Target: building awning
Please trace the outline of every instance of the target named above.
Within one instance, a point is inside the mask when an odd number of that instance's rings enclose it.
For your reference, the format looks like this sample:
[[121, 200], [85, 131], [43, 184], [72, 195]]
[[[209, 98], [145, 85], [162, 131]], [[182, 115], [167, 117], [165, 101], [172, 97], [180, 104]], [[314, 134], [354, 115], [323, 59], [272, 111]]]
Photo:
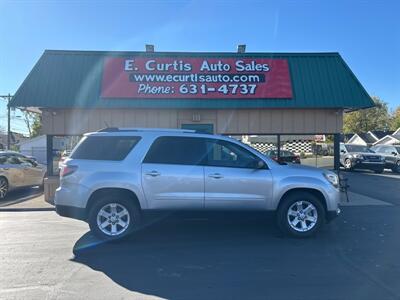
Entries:
[[[309, 108], [360, 109], [374, 106], [374, 102], [338, 53], [187, 53], [157, 52], [153, 53], [139, 52], [76, 51], [46, 50], [15, 94], [10, 103], [11, 107], [64, 108], [201, 108], [205, 109], [246, 108]], [[110, 74], [105, 74], [105, 64], [111, 59], [117, 60], [122, 58], [128, 60], [133, 57], [143, 59], [153, 58], [157, 60], [180, 58], [178, 62], [188, 60], [195, 61], [199, 59], [219, 60], [242, 59], [246, 61], [254, 60], [272, 62], [280, 60], [287, 64], [288, 76], [278, 74], [274, 79], [276, 83], [275, 92], [268, 90], [268, 80], [273, 81], [269, 78], [265, 79], [267, 97], [257, 98], [257, 92], [251, 97], [237, 96], [230, 98], [229, 94], [216, 99], [206, 95], [198, 98], [172, 95], [163, 99], [134, 97], [130, 98], [117, 88], [109, 95], [104, 92], [104, 82]], [[187, 72], [182, 64], [181, 74]], [[261, 66], [260, 69], [255, 68], [256, 72], [262, 71]], [[133, 70], [128, 63], [128, 70]]]

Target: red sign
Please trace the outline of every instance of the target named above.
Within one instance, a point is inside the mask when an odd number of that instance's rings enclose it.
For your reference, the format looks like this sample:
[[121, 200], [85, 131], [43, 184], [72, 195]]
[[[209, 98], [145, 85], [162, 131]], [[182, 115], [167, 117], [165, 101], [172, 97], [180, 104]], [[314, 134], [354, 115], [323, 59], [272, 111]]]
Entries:
[[101, 94], [102, 98], [205, 98], [217, 99], [230, 98], [278, 98], [287, 99], [292, 98], [292, 89], [287, 59], [245, 58], [210, 58], [188, 57], [151, 57], [133, 56], [131, 57], [109, 57], [105, 58]]

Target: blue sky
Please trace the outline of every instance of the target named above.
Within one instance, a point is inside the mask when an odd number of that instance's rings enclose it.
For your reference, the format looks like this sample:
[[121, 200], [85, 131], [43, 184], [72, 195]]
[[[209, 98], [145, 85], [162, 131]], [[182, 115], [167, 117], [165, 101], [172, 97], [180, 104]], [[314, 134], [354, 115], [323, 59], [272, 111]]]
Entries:
[[[10, 1], [0, 0], [0, 95], [15, 92], [45, 49], [110, 50], [143, 50], [146, 43], [154, 44], [157, 51], [236, 51], [236, 44], [245, 43], [249, 52], [308, 52], [337, 51], [341, 54], [369, 93], [381, 97], [393, 109], [400, 104], [400, 61], [398, 55], [400, 51], [400, 1], [331, 1], [319, 0], [301, 1], [107, 1]], [[0, 105], [0, 126], [5, 127], [6, 115], [4, 100]], [[26, 132], [22, 121], [13, 119], [13, 129]]]

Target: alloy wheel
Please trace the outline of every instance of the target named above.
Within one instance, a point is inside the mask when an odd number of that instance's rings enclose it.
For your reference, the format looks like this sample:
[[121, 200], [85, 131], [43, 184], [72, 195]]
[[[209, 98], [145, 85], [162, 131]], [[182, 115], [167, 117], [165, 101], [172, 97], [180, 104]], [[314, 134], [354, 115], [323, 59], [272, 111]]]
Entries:
[[0, 178], [0, 199], [6, 198], [4, 197], [7, 195], [8, 189], [8, 184], [5, 178]]
[[318, 214], [317, 209], [311, 202], [302, 200], [304, 201], [298, 201], [292, 204], [289, 208], [287, 212], [287, 220], [291, 228], [298, 232], [306, 232], [310, 230], [317, 224], [318, 218]]
[[110, 236], [116, 236], [120, 235], [128, 229], [131, 220], [129, 211], [126, 207], [119, 203], [108, 203], [102, 207], [99, 211], [97, 215], [97, 226], [105, 235]]
[[347, 169], [351, 169], [351, 160], [350, 159], [346, 159], [345, 162], [345, 168]]

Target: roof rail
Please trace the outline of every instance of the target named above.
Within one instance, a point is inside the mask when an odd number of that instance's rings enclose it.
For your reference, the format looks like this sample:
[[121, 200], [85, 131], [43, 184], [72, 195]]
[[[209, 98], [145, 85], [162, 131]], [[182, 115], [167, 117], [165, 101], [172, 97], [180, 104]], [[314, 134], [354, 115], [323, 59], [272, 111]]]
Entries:
[[125, 128], [111, 127], [107, 127], [109, 128], [104, 128], [97, 131], [98, 132], [136, 132], [140, 131], [145, 132], [174, 132], [189, 133], [193, 133], [197, 132], [194, 130], [184, 129], [180, 129], [160, 128]]

